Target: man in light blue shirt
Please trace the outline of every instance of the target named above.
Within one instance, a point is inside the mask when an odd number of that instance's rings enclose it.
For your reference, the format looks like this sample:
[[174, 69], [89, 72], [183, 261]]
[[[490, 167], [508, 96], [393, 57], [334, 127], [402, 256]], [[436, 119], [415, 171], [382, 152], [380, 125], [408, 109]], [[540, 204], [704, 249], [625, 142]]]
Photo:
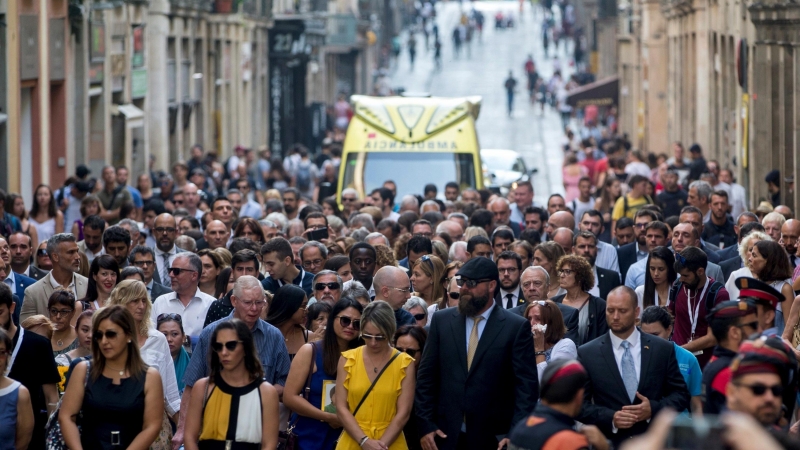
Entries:
[[[602, 241], [597, 238], [597, 255], [595, 263], [596, 266], [616, 272], [620, 272], [617, 251], [612, 245]], [[579, 231], [589, 231], [597, 237], [603, 232], [603, 218], [601, 213], [593, 209], [584, 212], [578, 224]]]
[[[675, 348], [677, 362], [681, 373], [685, 381], [691, 396], [691, 409], [694, 411], [702, 411], [702, 401], [701, 397], [702, 389], [702, 372], [696, 357], [689, 351], [673, 343]], [[672, 333], [672, 318], [665, 308], [658, 306], [649, 306], [643, 312], [641, 318], [641, 332], [669, 340]], [[683, 415], [689, 412], [684, 410]]]

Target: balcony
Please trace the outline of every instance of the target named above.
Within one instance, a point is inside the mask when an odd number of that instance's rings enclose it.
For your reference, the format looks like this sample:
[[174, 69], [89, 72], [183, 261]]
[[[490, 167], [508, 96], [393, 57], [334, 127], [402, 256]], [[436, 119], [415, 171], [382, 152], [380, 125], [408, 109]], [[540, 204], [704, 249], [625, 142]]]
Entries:
[[170, 0], [170, 3], [173, 8], [185, 9], [188, 10], [204, 12], [213, 12], [213, 0]]
[[[242, 14], [266, 18], [270, 17], [272, 6], [272, 0], [213, 0], [213, 7], [211, 11], [216, 14]], [[191, 1], [209, 1], [207, 0], [188, 0]]]

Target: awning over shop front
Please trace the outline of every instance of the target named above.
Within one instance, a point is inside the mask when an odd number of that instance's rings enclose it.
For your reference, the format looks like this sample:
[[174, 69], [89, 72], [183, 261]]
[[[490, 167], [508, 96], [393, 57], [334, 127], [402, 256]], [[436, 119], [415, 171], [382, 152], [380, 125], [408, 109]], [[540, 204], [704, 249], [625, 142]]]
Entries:
[[589, 105], [603, 106], [607, 107], [618, 104], [619, 90], [619, 80], [618, 76], [613, 76], [585, 85], [581, 86], [568, 92], [567, 104], [577, 108], [582, 108]]
[[112, 105], [112, 114], [120, 114], [125, 117], [128, 128], [133, 128], [142, 127], [144, 124], [144, 112], [139, 108], [132, 104], [125, 104], [121, 105]]

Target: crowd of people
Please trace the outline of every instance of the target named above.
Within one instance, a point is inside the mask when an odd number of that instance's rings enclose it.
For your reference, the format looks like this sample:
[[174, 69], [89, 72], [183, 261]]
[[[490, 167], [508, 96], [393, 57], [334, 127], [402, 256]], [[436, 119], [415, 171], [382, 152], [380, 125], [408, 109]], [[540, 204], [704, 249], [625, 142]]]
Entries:
[[665, 417], [733, 412], [727, 421], [757, 440], [730, 440], [731, 448], [795, 448], [798, 345], [800, 341], [800, 223], [787, 206], [766, 203], [751, 211], [730, 173], [704, 158], [698, 145], [691, 148], [692, 161], [685, 160], [682, 146], [655, 168], [615, 140], [582, 138], [580, 152], [566, 149], [565, 195], [553, 194], [544, 206], [535, 204], [532, 184], [516, 183], [506, 197], [448, 182], [441, 196], [435, 184], [396, 200], [396, 184], [390, 180], [363, 195], [345, 188], [338, 203], [335, 194], [339, 150], [332, 144], [315, 160], [300, 146], [282, 161], [242, 148], [222, 164], [194, 149], [191, 161], [174, 164], [172, 174], [144, 173], [132, 187], [125, 167], [105, 167], [99, 181], [83, 166], [62, 189], [38, 186], [34, 208], [27, 214], [19, 196], [1, 194], [0, 236], [0, 448], [179, 449], [263, 448], [330, 449], [462, 449], [609, 448], [663, 440]]

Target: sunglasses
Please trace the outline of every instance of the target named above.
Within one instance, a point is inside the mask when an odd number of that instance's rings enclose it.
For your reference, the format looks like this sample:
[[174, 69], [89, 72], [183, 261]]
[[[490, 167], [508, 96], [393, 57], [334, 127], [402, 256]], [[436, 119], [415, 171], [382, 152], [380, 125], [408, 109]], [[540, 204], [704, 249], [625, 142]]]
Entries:
[[494, 280], [489, 279], [485, 279], [475, 280], [463, 278], [459, 276], [456, 279], [456, 283], [459, 288], [465, 286], [470, 289], [475, 288], [479, 284], [492, 281]]
[[93, 340], [98, 341], [102, 340], [102, 339], [104, 335], [106, 339], [111, 340], [116, 339], [118, 335], [118, 331], [108, 330], [104, 332], [98, 331], [93, 334]]
[[48, 253], [46, 249], [38, 249], [37, 252], [37, 256], [48, 256]]
[[180, 314], [174, 313], [163, 313], [157, 316], [157, 322], [173, 320], [182, 323], [182, 318]]
[[340, 289], [340, 284], [337, 282], [330, 282], [328, 283], [317, 283], [314, 285], [314, 289], [318, 291], [323, 291], [326, 287], [331, 290], [336, 290]]
[[418, 321], [422, 320], [426, 318], [426, 314], [422, 313], [418, 313], [420, 314], [414, 314], [413, 316], [416, 321]]
[[420, 350], [415, 349], [396, 347], [395, 347], [398, 351], [403, 352], [414, 358], [419, 351]]
[[234, 351], [237, 347], [242, 341], [236, 340], [230, 341], [224, 343], [218, 342], [213, 342], [211, 345], [212, 350], [216, 352], [216, 353], [220, 353], [223, 349], [223, 347], [230, 351]]
[[197, 272], [197, 271], [190, 269], [173, 267], [169, 268], [169, 273], [172, 275], [179, 276], [181, 273], [186, 272]]
[[458, 292], [449, 292], [448, 294], [451, 299], [456, 300], [460, 299], [460, 293]]
[[736, 384], [737, 386], [749, 388], [755, 396], [763, 396], [769, 389], [774, 397], [781, 397], [784, 390], [783, 385], [778, 385], [768, 386], [761, 384], [754, 384], [750, 385], [744, 384]]
[[372, 335], [361, 333], [361, 338], [366, 341], [367, 340], [376, 340], [374, 341], [380, 342], [384, 341], [388, 338], [387, 337], [383, 335]]
[[360, 330], [360, 326], [361, 320], [359, 319], [352, 319], [346, 316], [339, 316], [338, 318], [342, 328], [346, 328], [350, 326], [355, 330]]

